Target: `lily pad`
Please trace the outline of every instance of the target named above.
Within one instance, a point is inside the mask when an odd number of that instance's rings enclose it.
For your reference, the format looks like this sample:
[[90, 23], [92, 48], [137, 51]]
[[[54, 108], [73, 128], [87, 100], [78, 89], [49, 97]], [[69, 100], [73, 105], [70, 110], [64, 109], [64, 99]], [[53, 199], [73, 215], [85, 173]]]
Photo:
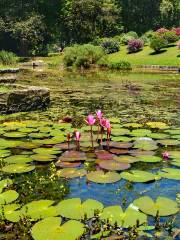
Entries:
[[20, 220], [20, 216], [21, 216], [20, 210], [18, 210], [20, 207], [20, 205], [16, 204], [10, 204], [6, 205], [1, 205], [0, 208], [0, 215], [1, 219], [5, 219], [12, 222], [18, 222]]
[[171, 134], [172, 135], [179, 135], [180, 133], [180, 129], [171, 129], [164, 131], [167, 132]]
[[66, 169], [62, 169], [57, 171], [57, 175], [60, 177], [67, 178], [74, 178], [81, 177], [85, 176], [87, 172], [85, 172], [87, 171], [83, 169], [69, 168], [64, 168]]
[[122, 156], [120, 156], [116, 157], [118, 156], [114, 157], [115, 162], [116, 161], [122, 163], [133, 163], [139, 161], [138, 158], [126, 155]]
[[170, 158], [180, 158], [180, 151], [168, 151], [168, 152], [170, 156]]
[[12, 173], [22, 173], [29, 172], [35, 169], [35, 166], [26, 164], [9, 164], [11, 165], [4, 166], [2, 169], [3, 172]]
[[124, 170], [129, 168], [132, 166], [128, 163], [122, 163], [112, 160], [103, 160], [105, 161], [100, 161], [99, 166], [104, 169], [113, 171], [118, 170]]
[[128, 152], [128, 150], [126, 149], [112, 148], [110, 148], [109, 150], [112, 154], [121, 155], [129, 153]]
[[53, 155], [54, 154], [55, 155], [61, 153], [61, 150], [57, 148], [36, 148], [38, 149], [34, 149], [33, 152], [39, 154], [44, 154], [42, 155], [48, 154]]
[[8, 150], [2, 149], [0, 149], [0, 158], [4, 158], [10, 156], [11, 154], [12, 153]]
[[4, 134], [5, 137], [12, 138], [22, 138], [26, 137], [27, 134], [22, 132], [8, 132]]
[[7, 190], [9, 191], [6, 191], [0, 194], [0, 205], [4, 205], [12, 202], [16, 200], [19, 196], [19, 195], [16, 191], [12, 190]]
[[139, 149], [135, 149], [137, 150], [131, 150], [130, 149], [129, 154], [136, 157], [141, 156], [148, 156], [146, 155], [151, 156], [155, 154], [155, 152], [153, 151], [147, 151]]
[[0, 183], [0, 193], [1, 193], [3, 189], [13, 184], [13, 181], [10, 179], [3, 179], [5, 180], [1, 180]]
[[125, 124], [122, 125], [126, 127], [139, 128], [143, 126], [144, 125], [137, 123], [127, 123]]
[[165, 123], [161, 122], [160, 122], [148, 122], [145, 124], [151, 128], [162, 129], [166, 129], [170, 127]]
[[137, 130], [133, 130], [131, 133], [132, 136], [140, 137], [144, 137], [149, 135], [150, 133], [151, 135], [151, 131], [147, 129], [135, 129]]
[[116, 222], [119, 227], [120, 227], [129, 228], [127, 227], [132, 227], [137, 225], [137, 221], [140, 223], [138, 224], [142, 224], [147, 222], [147, 216], [143, 213], [141, 213], [138, 209], [130, 207], [132, 206], [130, 205], [126, 210], [124, 213], [122, 209], [120, 206], [111, 206], [104, 208], [104, 209], [101, 215], [100, 213], [100, 218], [107, 221], [112, 225], [114, 225]]
[[108, 172], [104, 173], [103, 171], [99, 170], [97, 171], [93, 171], [87, 174], [87, 179], [90, 181], [97, 183], [113, 183], [119, 181], [121, 179], [120, 174], [119, 174], [115, 172]]
[[35, 154], [31, 156], [31, 159], [35, 161], [44, 162], [50, 162], [55, 160], [56, 159], [56, 155], [44, 154]]
[[180, 169], [168, 168], [163, 168], [162, 170], [157, 173], [161, 176], [161, 177], [169, 179], [180, 180]]
[[81, 199], [77, 198], [72, 198], [74, 199], [69, 199], [61, 201], [56, 207], [57, 209], [58, 214], [64, 217], [71, 219], [76, 219], [76, 220], [80, 219], [84, 219], [85, 216], [85, 214], [88, 219], [93, 217], [94, 215], [94, 213], [97, 209], [99, 212], [103, 210], [103, 205], [101, 202], [91, 199], [86, 200], [85, 202], [81, 203]]
[[79, 161], [77, 162], [81, 161], [85, 161], [87, 158], [86, 159], [86, 154], [83, 152], [76, 151], [70, 150], [71, 151], [67, 151], [63, 153], [59, 159], [61, 161], [74, 162]]
[[0, 149], [14, 148], [15, 147], [18, 145], [19, 141], [6, 140], [1, 138], [0, 141]]
[[148, 156], [138, 156], [139, 161], [144, 162], [150, 162], [151, 163], [158, 162], [162, 161], [162, 158], [157, 156], [150, 156], [146, 155]]
[[172, 139], [166, 139], [162, 140], [159, 140], [158, 143], [160, 143], [162, 145], [167, 146], [171, 146], [180, 145], [180, 141]]
[[30, 132], [29, 137], [38, 139], [42, 139], [50, 136], [49, 135], [48, 133], [31, 133]]
[[113, 136], [111, 137], [112, 141], [119, 142], [130, 142], [132, 139], [130, 137], [122, 136]]
[[123, 149], [127, 149], [131, 148], [133, 144], [128, 142], [113, 142], [111, 141], [109, 145], [111, 147]]
[[17, 163], [15, 164], [20, 163], [22, 164], [23, 162], [23, 164], [27, 163], [32, 162], [32, 160], [29, 156], [21, 155], [14, 155], [9, 157], [8, 157], [4, 159], [3, 158], [3, 162], [11, 164], [12, 163]]
[[98, 159], [103, 160], [113, 160], [114, 155], [108, 152], [109, 151], [101, 150], [96, 150], [95, 153]]
[[72, 168], [79, 167], [81, 164], [81, 162], [63, 162], [58, 160], [55, 164], [57, 167], [66, 168]]
[[148, 172], [144, 171], [137, 170], [133, 170], [129, 172], [123, 172], [121, 173], [121, 177], [129, 181], [134, 182], [145, 182], [154, 181], [159, 178], [158, 177], [158, 176]]
[[121, 135], [127, 135], [131, 132], [127, 129], [125, 128], [113, 128], [111, 134], [114, 136], [121, 136], [119, 135], [123, 136]]
[[178, 207], [176, 202], [172, 200], [165, 197], [161, 197], [161, 196], [157, 198], [155, 202], [149, 197], [147, 196], [143, 196], [143, 197], [136, 199], [133, 203], [133, 205], [137, 207], [143, 212], [149, 215], [156, 216], [158, 212], [159, 217], [160, 216], [167, 216], [172, 215], [178, 212]]
[[61, 226], [60, 227], [61, 222], [61, 218], [57, 217], [51, 217], [42, 220], [34, 225], [32, 228], [31, 233], [34, 240], [51, 240], [49, 239], [58, 240], [74, 240], [79, 239], [84, 232], [84, 225], [81, 223], [77, 221], [73, 220], [71, 220], [65, 223]]
[[154, 150], [156, 150], [158, 147], [154, 141], [144, 140], [139, 140], [135, 141], [135, 142], [133, 147], [136, 148], [147, 151]]
[[51, 205], [55, 202], [51, 200], [40, 200], [38, 201], [33, 201], [23, 206], [21, 210], [21, 214], [25, 216], [27, 216], [33, 220], [44, 219], [42, 218], [57, 216], [58, 214], [55, 207]]
[[180, 159], [175, 160], [174, 158], [171, 162], [170, 160], [170, 164], [177, 167], [180, 167]]
[[160, 133], [152, 133], [147, 136], [154, 139], [166, 139], [170, 136], [168, 134]]

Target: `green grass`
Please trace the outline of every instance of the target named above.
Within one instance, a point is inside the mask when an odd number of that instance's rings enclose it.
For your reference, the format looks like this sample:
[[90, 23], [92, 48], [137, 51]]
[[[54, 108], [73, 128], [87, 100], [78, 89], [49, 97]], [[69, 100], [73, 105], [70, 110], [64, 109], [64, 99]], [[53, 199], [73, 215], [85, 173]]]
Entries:
[[153, 65], [172, 66], [180, 66], [180, 52], [177, 48], [177, 46], [169, 47], [162, 50], [166, 50], [164, 52], [157, 54], [153, 54], [152, 55], [153, 51], [149, 46], [145, 46], [143, 50], [139, 52], [131, 54], [128, 54], [127, 51], [127, 46], [121, 46], [121, 48], [119, 52], [109, 55], [109, 60], [116, 62], [116, 61], [123, 60], [128, 61], [133, 65]]

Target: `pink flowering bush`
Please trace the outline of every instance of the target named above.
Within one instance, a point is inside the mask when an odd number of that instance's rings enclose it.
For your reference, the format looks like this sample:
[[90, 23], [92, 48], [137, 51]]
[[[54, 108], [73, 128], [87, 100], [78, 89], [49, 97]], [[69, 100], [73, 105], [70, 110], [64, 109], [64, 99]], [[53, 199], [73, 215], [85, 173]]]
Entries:
[[173, 28], [172, 31], [174, 31], [176, 35], [180, 37], [180, 28]]
[[132, 53], [140, 51], [143, 47], [144, 46], [144, 42], [142, 40], [138, 39], [131, 39], [133, 40], [130, 40], [129, 39], [128, 44], [127, 48], [129, 53]]
[[159, 34], [164, 34], [164, 33], [169, 31], [169, 30], [165, 28], [161, 28], [155, 31]]

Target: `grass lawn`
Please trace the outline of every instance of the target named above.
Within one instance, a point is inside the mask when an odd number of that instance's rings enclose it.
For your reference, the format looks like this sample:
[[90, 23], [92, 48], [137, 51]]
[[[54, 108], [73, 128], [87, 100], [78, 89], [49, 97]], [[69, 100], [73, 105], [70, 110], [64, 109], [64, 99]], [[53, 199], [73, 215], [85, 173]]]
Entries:
[[125, 46], [121, 46], [120, 51], [116, 53], [112, 54], [109, 55], [109, 60], [116, 62], [116, 61], [123, 60], [129, 61], [132, 65], [153, 65], [172, 66], [180, 66], [180, 52], [177, 48], [177, 46], [169, 47], [162, 50], [165, 50], [161, 53], [157, 54], [153, 54], [152, 55], [153, 51], [149, 46], [145, 46], [143, 50], [139, 52], [131, 54], [128, 54], [127, 51], [127, 47]]

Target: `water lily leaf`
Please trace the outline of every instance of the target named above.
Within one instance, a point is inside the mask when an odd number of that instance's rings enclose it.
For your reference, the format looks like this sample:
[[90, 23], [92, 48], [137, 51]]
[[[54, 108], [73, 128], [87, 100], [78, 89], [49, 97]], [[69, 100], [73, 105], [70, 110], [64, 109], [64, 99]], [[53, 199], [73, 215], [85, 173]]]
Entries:
[[180, 169], [168, 168], [163, 168], [162, 170], [157, 173], [161, 176], [161, 177], [169, 179], [180, 180]]
[[50, 135], [47, 133], [31, 133], [30, 132], [29, 137], [38, 139], [42, 139], [47, 137]]
[[63, 153], [59, 159], [61, 161], [74, 162], [79, 161], [77, 162], [81, 161], [85, 161], [87, 158], [85, 153], [83, 152], [76, 151], [70, 150], [71, 151], [66, 151]]
[[35, 154], [31, 156], [30, 156], [32, 160], [42, 162], [50, 162], [55, 160], [56, 159], [56, 155], [44, 154]]
[[27, 134], [22, 132], [7, 132], [3, 135], [6, 137], [11, 138], [22, 138], [26, 137]]
[[139, 128], [143, 126], [144, 125], [137, 123], [127, 123], [125, 124], [122, 125], [126, 127]]
[[46, 126], [42, 126], [44, 127], [39, 127], [38, 130], [43, 133], [49, 133], [52, 129], [53, 128]]
[[131, 132], [127, 129], [125, 128], [113, 128], [111, 134], [114, 136], [127, 135]]
[[177, 167], [180, 167], [180, 159], [175, 160], [175, 159], [171, 161], [170, 160], [170, 164]]
[[121, 155], [129, 153], [128, 152], [128, 150], [126, 149], [121, 149], [117, 148], [119, 149], [115, 148], [110, 148], [109, 150], [112, 154]]
[[114, 118], [110, 118], [109, 121], [112, 123], [120, 123], [120, 122], [119, 118], [113, 117]]
[[81, 162], [63, 162], [58, 160], [55, 164], [57, 167], [66, 168], [72, 168], [79, 167], [81, 164]]
[[[92, 147], [92, 143], [89, 141], [85, 142], [80, 142], [80, 146], [86, 148], [91, 148]], [[94, 141], [93, 143], [93, 147], [97, 147], [100, 145], [98, 143]]]
[[172, 135], [171, 138], [175, 139], [180, 140], [180, 135]]
[[101, 150], [96, 150], [95, 153], [98, 159], [103, 160], [113, 160], [114, 155], [108, 152], [109, 151]]
[[180, 145], [180, 141], [171, 139], [163, 139], [165, 140], [159, 140], [158, 143], [162, 144], [160, 145], [169, 146]]
[[152, 133], [147, 136], [153, 139], [166, 139], [170, 136], [169, 135], [162, 133]]
[[112, 160], [103, 160], [105, 161], [100, 161], [99, 166], [104, 169], [113, 171], [118, 170], [124, 170], [129, 168], [132, 166], [128, 163], [122, 163]]
[[38, 132], [38, 129], [32, 128], [28, 128], [24, 127], [26, 128], [19, 128], [18, 131], [23, 133], [27, 133]]
[[18, 146], [19, 142], [20, 141], [16, 141], [6, 140], [1, 138], [0, 141], [0, 149], [14, 148], [14, 147]]
[[18, 209], [20, 208], [20, 205], [16, 204], [10, 204], [6, 205], [1, 205], [0, 208], [0, 215], [1, 219], [5, 219], [12, 222], [18, 222], [20, 219], [21, 213]]
[[90, 181], [97, 183], [113, 183], [119, 181], [121, 179], [120, 174], [119, 174], [115, 172], [110, 172], [104, 173], [104, 172], [100, 170], [98, 171], [93, 171], [87, 174], [87, 179]]
[[79, 239], [84, 232], [84, 225], [81, 223], [77, 221], [73, 220], [71, 220], [65, 223], [61, 226], [59, 226], [61, 223], [61, 219], [58, 217], [51, 217], [42, 220], [34, 225], [32, 228], [31, 233], [34, 240], [51, 240], [49, 239], [58, 240], [74, 240]]
[[144, 137], [149, 135], [150, 133], [151, 135], [151, 131], [147, 129], [135, 129], [137, 130], [133, 130], [131, 133], [132, 136], [140, 137]]
[[15, 155], [8, 157], [4, 159], [3, 158], [3, 162], [11, 164], [12, 163], [18, 163], [23, 164], [27, 163], [32, 162], [32, 160], [29, 156], [21, 155]]
[[57, 216], [58, 214], [55, 207], [51, 205], [55, 202], [51, 200], [40, 200], [38, 201], [33, 201], [27, 204], [22, 207], [21, 212], [22, 215], [30, 217], [32, 220], [36, 220], [44, 218], [49, 217]]
[[139, 161], [144, 162], [150, 162], [151, 163], [158, 162], [162, 161], [162, 158], [157, 156], [150, 156], [146, 155], [148, 156], [138, 156]]
[[134, 205], [140, 209], [143, 212], [149, 215], [156, 216], [158, 212], [159, 216], [168, 216], [177, 213], [178, 211], [177, 203], [174, 201], [165, 197], [158, 197], [155, 202], [149, 197], [148, 196], [144, 196], [142, 197], [137, 199], [133, 202], [133, 206]]
[[9, 191], [6, 191], [0, 194], [0, 205], [4, 205], [12, 202], [16, 200], [19, 196], [19, 195], [16, 191], [12, 190], [7, 190]]
[[72, 198], [74, 199], [69, 199], [61, 201], [56, 207], [57, 209], [58, 214], [64, 217], [72, 219], [76, 219], [76, 220], [80, 219], [84, 219], [85, 214], [88, 219], [93, 217], [94, 215], [94, 213], [97, 209], [100, 213], [101, 212], [103, 208], [103, 204], [98, 201], [91, 199], [86, 200], [84, 203], [81, 203], [81, 199], [77, 198]]
[[148, 122], [145, 124], [151, 128], [164, 129], [170, 128], [169, 127], [166, 123], [160, 122]]
[[54, 146], [54, 147], [64, 150], [70, 150], [76, 147], [75, 146], [75, 145], [71, 143], [72, 144], [64, 143], [59, 143]]
[[9, 150], [1, 149], [0, 150], [0, 158], [4, 158], [11, 155], [11, 152]]
[[134, 182], [144, 182], [155, 181], [157, 177], [157, 176], [151, 173], [144, 171], [137, 170], [133, 170], [129, 172], [123, 172], [121, 173], [121, 177], [129, 181]]
[[111, 147], [123, 149], [127, 149], [131, 148], [133, 144], [132, 143], [124, 142], [113, 142], [111, 141], [109, 145]]
[[68, 168], [64, 168], [66, 169], [62, 169], [57, 171], [57, 175], [60, 177], [67, 178], [74, 178], [81, 177], [85, 176], [87, 172], [85, 171], [87, 170], [82, 169]]
[[29, 172], [35, 169], [35, 166], [26, 164], [9, 164], [11, 165], [4, 166], [2, 169], [3, 172], [12, 173], [22, 173]]
[[118, 156], [114, 157], [114, 160], [121, 163], [133, 163], [139, 161], [138, 158], [126, 155], [124, 156]]
[[130, 137], [122, 136], [113, 136], [111, 137], [112, 141], [119, 142], [130, 142], [132, 139]]
[[46, 154], [50, 155], [48, 154], [52, 155], [55, 155], [61, 153], [61, 150], [57, 148], [53, 147], [54, 148], [38, 148], [33, 150], [34, 153], [46, 155]]
[[171, 129], [164, 131], [167, 132], [171, 134], [172, 135], [179, 135], [180, 133], [180, 129]]
[[147, 151], [139, 149], [135, 149], [137, 150], [131, 150], [130, 149], [129, 154], [136, 157], [141, 156], [147, 156], [147, 155], [151, 156], [155, 154], [155, 152], [153, 151]]
[[136, 141], [135, 142], [133, 148], [137, 148], [140, 149], [145, 150], [145, 151], [156, 150], [158, 147], [154, 141], [144, 140], [138, 140]]
[[42, 144], [31, 142], [20, 142], [17, 144], [17, 148], [18, 147], [22, 149], [33, 149], [37, 148]]
[[116, 223], [117, 223], [117, 225], [125, 228], [132, 227], [137, 225], [137, 221], [141, 224], [146, 223], [147, 221], [147, 216], [143, 213], [142, 213], [137, 209], [130, 208], [132, 207], [130, 206], [128, 207], [124, 213], [122, 209], [120, 206], [109, 206], [111, 207], [106, 207], [100, 215], [101, 220], [105, 220], [109, 221], [110, 224], [113, 225]]
[[0, 183], [0, 193], [1, 193], [3, 189], [13, 184], [13, 181], [10, 179], [3, 179], [5, 180], [1, 180]]

